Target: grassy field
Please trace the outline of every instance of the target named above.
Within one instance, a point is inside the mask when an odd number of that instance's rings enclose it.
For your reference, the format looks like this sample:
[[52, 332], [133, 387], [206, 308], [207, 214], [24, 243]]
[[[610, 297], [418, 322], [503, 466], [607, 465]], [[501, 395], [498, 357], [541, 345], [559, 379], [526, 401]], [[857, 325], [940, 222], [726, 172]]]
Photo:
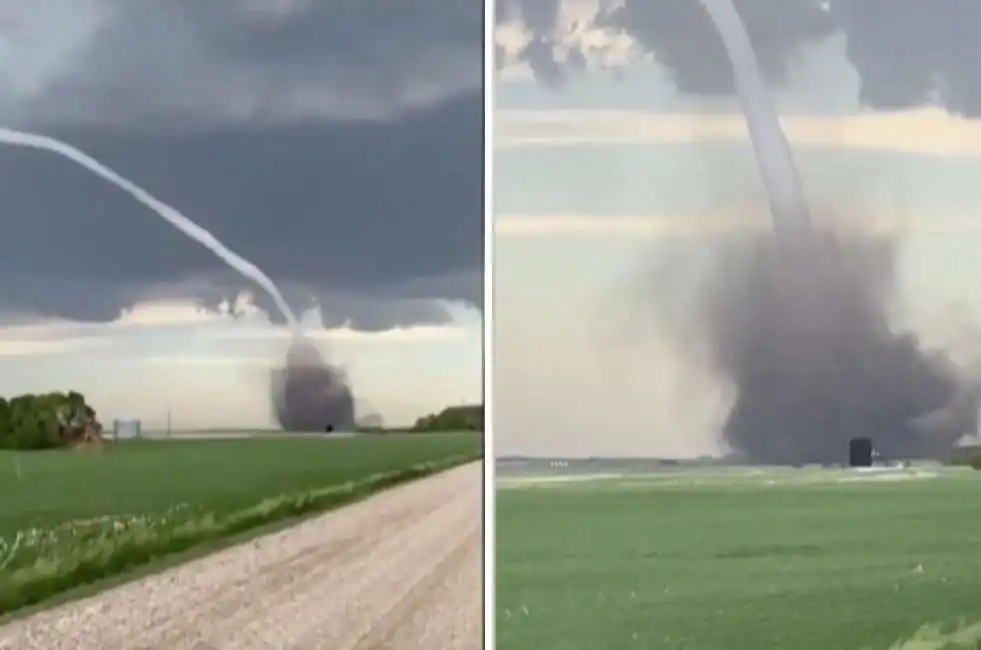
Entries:
[[[834, 650], [887, 649], [930, 623], [946, 628], [981, 620], [981, 510], [981, 473], [935, 468], [872, 474], [845, 470], [707, 470], [604, 477], [571, 476], [499, 478], [497, 494], [497, 647], [506, 650], [565, 650], [622, 648], [706, 650]], [[939, 641], [903, 646], [921, 649], [947, 647]]]
[[24, 453], [0, 452], [0, 614], [44, 600], [79, 585], [116, 575], [172, 554], [289, 517], [346, 503], [390, 485], [429, 473], [480, 455], [481, 439], [473, 434], [421, 434], [409, 436], [368, 436], [332, 439], [326, 438], [136, 441], [119, 443], [104, 451]]

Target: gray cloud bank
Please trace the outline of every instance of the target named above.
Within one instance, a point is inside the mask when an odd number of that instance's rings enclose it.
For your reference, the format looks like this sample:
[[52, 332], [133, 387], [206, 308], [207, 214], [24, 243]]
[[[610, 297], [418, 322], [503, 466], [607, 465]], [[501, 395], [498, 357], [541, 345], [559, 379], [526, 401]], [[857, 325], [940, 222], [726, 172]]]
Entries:
[[[838, 33], [846, 39], [848, 56], [861, 79], [860, 101], [869, 108], [892, 109], [930, 104], [944, 107], [951, 112], [974, 117], [981, 116], [981, 78], [974, 72], [981, 57], [981, 42], [973, 36], [981, 29], [981, 4], [972, 0], [947, 0], [943, 3], [907, 0], [734, 0], [757, 50], [765, 72], [774, 83], [785, 81], [802, 49]], [[701, 95], [733, 94], [733, 78], [724, 49], [700, 3], [695, 0], [626, 0], [604, 4], [592, 20], [592, 26], [630, 35], [642, 49], [670, 70], [679, 91]], [[516, 57], [527, 62], [541, 79], [552, 84], [584, 63], [584, 51], [573, 51], [561, 64], [555, 48], [562, 35], [555, 32], [561, 0], [500, 0], [498, 19], [520, 16], [535, 37]]]
[[[58, 136], [103, 161], [183, 212], [271, 275], [297, 308], [320, 301], [330, 323], [348, 322], [364, 330], [448, 319], [442, 301], [464, 301], [481, 307], [482, 229], [482, 149], [481, 46], [483, 10], [480, 3], [445, 0], [276, 2], [112, 2], [108, 0], [40, 0], [3, 5], [0, 19], [0, 125]], [[0, 146], [0, 189], [5, 230], [0, 239], [0, 310], [90, 321], [113, 320], [124, 306], [149, 297], [193, 297], [213, 305], [244, 286], [212, 255], [119, 191], [71, 163], [48, 153]]]

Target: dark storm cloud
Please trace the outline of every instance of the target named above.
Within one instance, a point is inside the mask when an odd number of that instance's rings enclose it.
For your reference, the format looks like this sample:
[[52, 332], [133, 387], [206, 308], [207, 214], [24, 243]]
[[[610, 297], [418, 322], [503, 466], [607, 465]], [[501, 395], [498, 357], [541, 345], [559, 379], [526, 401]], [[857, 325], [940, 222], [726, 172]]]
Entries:
[[[107, 2], [78, 0], [65, 4], [41, 2], [0, 23], [14, 45], [0, 48], [0, 80], [12, 81], [0, 90], [0, 124], [61, 137], [147, 188], [266, 271], [299, 309], [319, 299], [331, 323], [349, 322], [365, 329], [447, 320], [439, 300], [461, 300], [481, 305], [481, 284], [472, 280], [482, 267], [482, 192], [481, 3], [456, 0], [275, 2]], [[110, 320], [135, 300], [178, 288], [210, 305], [244, 287], [213, 255], [123, 193], [70, 162], [49, 153], [0, 146], [0, 188], [6, 233], [0, 238], [0, 309], [85, 320]]]
[[[501, 22], [518, 16], [529, 29], [531, 38], [518, 54], [518, 58], [526, 62], [539, 80], [549, 84], [556, 84], [564, 79], [566, 67], [570, 66], [571, 61], [559, 62], [553, 54], [558, 43], [554, 29], [560, 14], [560, 3], [549, 0], [536, 2], [532, 0], [518, 3], [511, 0], [503, 0], [496, 3], [495, 8], [497, 20]], [[503, 54], [499, 49], [497, 61], [502, 60]]]
[[[452, 101], [431, 109], [387, 122], [300, 124], [259, 131], [227, 129], [175, 136], [63, 128], [57, 134], [127, 175], [199, 222], [239, 253], [259, 264], [274, 280], [313, 289], [361, 294], [386, 291], [390, 285], [479, 269], [482, 257], [481, 198], [481, 100], [476, 97]], [[131, 294], [134, 285], [146, 287], [223, 270], [223, 265], [210, 253], [120, 191], [65, 160], [45, 152], [0, 147], [0, 191], [5, 198], [6, 236], [0, 238], [0, 271], [7, 279], [47, 277], [52, 287], [61, 279], [120, 280], [119, 289]], [[99, 320], [114, 316], [126, 299], [68, 292], [29, 292], [8, 298], [47, 315]], [[480, 301], [479, 286], [461, 287], [468, 293], [426, 297]]]
[[[947, 0], [941, 3], [909, 0], [734, 0], [757, 50], [765, 73], [775, 82], [784, 82], [802, 47], [840, 32], [846, 39], [848, 57], [861, 77], [861, 103], [872, 108], [890, 109], [931, 104], [942, 105], [951, 112], [971, 116], [981, 115], [981, 78], [975, 73], [981, 61], [981, 42], [975, 36], [981, 28], [981, 3], [971, 0]], [[720, 41], [698, 0], [626, 0], [596, 16], [594, 25], [630, 34], [644, 51], [653, 53], [671, 72], [680, 91], [701, 94], [730, 94], [734, 91], [731, 69]], [[561, 3], [557, 0], [510, 0], [511, 5], [521, 5], [532, 30], [544, 34], [556, 26], [541, 19]], [[552, 49], [528, 48], [518, 55], [538, 71], [556, 63]], [[542, 80], [551, 83], [555, 76], [549, 73]]]
[[40, 0], [0, 7], [0, 78], [6, 82], [0, 90], [0, 108], [35, 124], [66, 121], [124, 125], [145, 130], [151, 122], [158, 128], [179, 128], [229, 122], [266, 123], [327, 116], [349, 118], [384, 117], [412, 106], [427, 105], [463, 92], [480, 91], [483, 5], [471, 0], [407, 0], [393, 4], [386, 0], [225, 0], [218, 2], [132, 0]]

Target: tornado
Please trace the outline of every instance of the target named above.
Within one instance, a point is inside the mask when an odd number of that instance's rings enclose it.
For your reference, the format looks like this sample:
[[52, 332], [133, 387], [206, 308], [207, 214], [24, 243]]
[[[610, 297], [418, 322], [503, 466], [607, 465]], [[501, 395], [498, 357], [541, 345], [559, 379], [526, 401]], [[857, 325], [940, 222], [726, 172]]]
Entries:
[[[832, 463], [845, 461], [849, 438], [871, 437], [882, 455], [895, 458], [941, 457], [950, 451], [958, 438], [977, 431], [980, 388], [976, 379], [962, 375], [943, 350], [925, 351], [914, 333], [899, 331], [889, 316], [895, 298], [897, 237], [843, 229], [813, 221], [789, 144], [783, 132], [744, 25], [731, 0], [701, 0], [728, 52], [757, 162], [768, 196], [772, 229], [726, 237], [718, 242], [718, 255], [697, 288], [697, 307], [677, 331], [679, 345], [698, 345], [695, 351], [735, 388], [734, 402], [722, 426], [722, 443], [746, 462], [769, 464]], [[836, 206], [834, 223], [859, 223], [861, 214], [848, 214], [848, 206]]]
[[737, 90], [758, 165], [769, 200], [773, 226], [778, 236], [789, 241], [807, 241], [811, 227], [809, 207], [805, 198], [799, 174], [789, 142], [781, 127], [775, 105], [770, 95], [747, 31], [731, 0], [700, 0], [720, 35], [731, 62]]
[[333, 430], [340, 430], [354, 423], [354, 398], [343, 372], [326, 361], [311, 340], [304, 335], [295, 316], [276, 284], [256, 265], [229, 248], [208, 231], [171, 206], [158, 199], [141, 187], [70, 144], [47, 136], [4, 128], [0, 128], [0, 144], [43, 150], [62, 156], [81, 166], [126, 192], [190, 238], [207, 248], [240, 275], [258, 285], [272, 298], [291, 330], [291, 343], [282, 364], [270, 373], [270, 398], [278, 422], [283, 429], [290, 431], [321, 431], [329, 426]]
[[355, 399], [342, 371], [325, 360], [316, 345], [308, 338], [300, 337], [292, 340], [282, 367], [273, 370], [271, 377], [271, 388], [276, 418], [283, 429], [289, 431], [338, 431], [347, 430], [355, 424]]

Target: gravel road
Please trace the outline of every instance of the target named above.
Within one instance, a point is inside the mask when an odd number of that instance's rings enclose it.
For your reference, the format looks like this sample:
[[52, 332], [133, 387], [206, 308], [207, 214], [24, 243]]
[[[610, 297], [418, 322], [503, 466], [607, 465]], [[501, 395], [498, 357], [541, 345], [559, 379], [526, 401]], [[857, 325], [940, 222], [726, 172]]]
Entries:
[[371, 498], [278, 532], [88, 598], [38, 613], [0, 628], [1, 649], [88, 650], [319, 650], [476, 650], [482, 645], [481, 512], [481, 464], [473, 463], [382, 493]]

